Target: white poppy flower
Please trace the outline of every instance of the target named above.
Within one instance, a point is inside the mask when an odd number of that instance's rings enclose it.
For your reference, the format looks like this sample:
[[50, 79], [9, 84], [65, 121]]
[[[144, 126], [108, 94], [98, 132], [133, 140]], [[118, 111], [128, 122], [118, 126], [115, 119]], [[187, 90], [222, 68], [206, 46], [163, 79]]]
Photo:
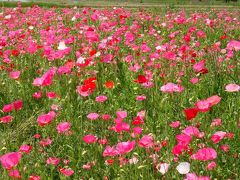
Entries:
[[179, 163], [179, 164], [176, 168], [179, 173], [181, 174], [185, 174], [189, 173], [190, 169], [190, 163], [186, 162], [183, 162]]
[[168, 170], [170, 166], [170, 164], [166, 163], [160, 163], [157, 167], [158, 171], [162, 174], [164, 175]]

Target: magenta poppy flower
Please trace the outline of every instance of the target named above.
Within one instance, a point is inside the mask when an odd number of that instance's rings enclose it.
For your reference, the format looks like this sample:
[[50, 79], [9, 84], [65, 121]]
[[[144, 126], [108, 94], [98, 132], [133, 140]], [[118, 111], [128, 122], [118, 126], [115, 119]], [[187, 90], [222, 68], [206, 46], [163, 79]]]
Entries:
[[50, 111], [49, 113], [41, 115], [38, 117], [37, 121], [40, 126], [44, 126], [50, 124], [53, 120], [55, 118], [56, 114], [54, 111]]
[[21, 159], [22, 155], [21, 153], [17, 152], [11, 152], [6, 154], [5, 154], [0, 157], [0, 161], [3, 167], [3, 168], [8, 169], [8, 170], [13, 168], [13, 167], [17, 166]]
[[144, 95], [138, 95], [136, 98], [137, 101], [142, 101], [146, 99], [146, 96]]
[[97, 139], [94, 135], [90, 134], [88, 135], [87, 135], [83, 137], [83, 141], [88, 144], [91, 144], [96, 142], [97, 140]]
[[128, 142], [121, 142], [116, 145], [116, 150], [120, 156], [121, 155], [126, 154], [130, 152], [134, 149], [135, 145], [135, 141], [130, 142], [132, 141], [130, 141], [126, 141]]
[[35, 86], [50, 86], [52, 83], [53, 78], [56, 72], [56, 68], [50, 68], [42, 77], [34, 79], [33, 84]]
[[195, 106], [198, 110], [198, 111], [202, 112], [206, 112], [206, 111], [210, 110], [211, 104], [209, 101], [205, 100], [202, 100], [198, 101], [195, 105]]
[[52, 165], [57, 166], [60, 162], [60, 158], [53, 157], [49, 157], [46, 162], [48, 165]]
[[73, 175], [74, 173], [74, 171], [72, 169], [68, 168], [59, 168], [59, 173], [60, 171], [63, 175], [68, 177], [69, 176]]
[[13, 104], [5, 104], [3, 107], [2, 111], [6, 113], [9, 112], [11, 112], [12, 111], [14, 107]]
[[115, 149], [114, 147], [106, 146], [106, 147], [103, 153], [103, 157], [110, 156], [108, 157], [113, 157], [117, 155], [118, 153]]
[[204, 161], [213, 160], [217, 158], [217, 152], [212, 148], [201, 148], [203, 149], [199, 149], [196, 153], [191, 156], [191, 159], [199, 160], [200, 161]]
[[103, 103], [104, 102], [107, 100], [107, 96], [101, 95], [99, 96], [97, 96], [95, 100], [97, 102]]
[[181, 122], [179, 121], [175, 121], [170, 123], [170, 127], [174, 128], [178, 128], [181, 124]]
[[9, 173], [9, 177], [11, 177], [15, 179], [21, 179], [21, 175], [19, 171], [20, 170], [14, 169], [16, 170], [10, 170]]
[[12, 115], [8, 115], [0, 118], [0, 123], [9, 123], [13, 121], [14, 117], [10, 116]]
[[42, 93], [40, 92], [36, 92], [32, 94], [33, 98], [38, 99], [40, 99], [42, 97]]
[[9, 73], [9, 77], [12, 79], [13, 79], [17, 80], [20, 76], [20, 73], [22, 72], [18, 71], [13, 71]]
[[46, 95], [47, 98], [51, 99], [55, 99], [57, 96], [58, 95], [54, 92], [47, 92]]
[[199, 130], [199, 129], [193, 126], [189, 126], [187, 127], [181, 132], [189, 136], [201, 137], [202, 132], [201, 134]]
[[227, 45], [227, 49], [229, 50], [233, 50], [238, 51], [240, 50], [240, 41], [235, 40], [231, 40]]
[[58, 124], [56, 128], [59, 134], [60, 133], [61, 134], [69, 131], [71, 127], [71, 123], [67, 122], [62, 122]]
[[211, 170], [215, 168], [216, 168], [217, 165], [216, 162], [213, 161], [211, 162], [207, 165], [207, 170]]
[[223, 131], [219, 131], [215, 132], [211, 137], [211, 141], [212, 139], [213, 143], [218, 143], [225, 137], [227, 133]]
[[31, 152], [32, 148], [32, 146], [28, 145], [21, 145], [19, 149], [20, 152], [28, 153], [27, 154]]
[[153, 147], [154, 143], [153, 141], [153, 137], [148, 135], [144, 135], [139, 141], [138, 144], [139, 146], [145, 148], [149, 148]]
[[22, 109], [23, 105], [23, 101], [22, 100], [18, 100], [12, 103], [15, 110], [17, 111]]
[[127, 117], [127, 111], [117, 111], [116, 114], [118, 118], [123, 119]]
[[44, 139], [39, 142], [39, 144], [43, 146], [43, 147], [48, 146], [52, 144], [52, 140], [49, 138], [45, 139]]
[[29, 177], [29, 180], [41, 180], [40, 176], [32, 175]]

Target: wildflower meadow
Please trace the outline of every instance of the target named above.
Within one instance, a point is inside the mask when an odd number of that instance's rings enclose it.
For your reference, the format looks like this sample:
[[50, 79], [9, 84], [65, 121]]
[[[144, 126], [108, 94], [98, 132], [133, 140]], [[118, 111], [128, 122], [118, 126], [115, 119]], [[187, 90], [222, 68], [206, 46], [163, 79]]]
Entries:
[[155, 10], [139, 8], [133, 9], [117, 7], [100, 8], [54, 7], [45, 8], [35, 5], [31, 7], [22, 7], [20, 2], [15, 8], [1, 8], [0, 13], [0, 162], [0, 180], [12, 179], [35, 180], [81, 179], [102, 180], [152, 179], [215, 180], [240, 180], [240, 144], [239, 140], [240, 112], [240, 10], [204, 9], [195, 10], [173, 9]]

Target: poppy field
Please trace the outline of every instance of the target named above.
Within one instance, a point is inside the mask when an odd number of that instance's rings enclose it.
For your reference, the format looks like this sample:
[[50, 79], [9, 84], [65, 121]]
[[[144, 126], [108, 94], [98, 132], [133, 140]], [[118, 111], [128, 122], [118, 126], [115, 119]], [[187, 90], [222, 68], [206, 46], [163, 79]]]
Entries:
[[16, 8], [3, 8], [0, 12], [0, 168], [0, 179], [56, 180], [61, 179], [124, 179], [151, 179], [218, 180], [226, 179], [231, 180], [239, 180], [240, 154], [239, 137], [240, 117], [240, 11], [210, 9], [192, 10], [174, 10], [128, 9], [118, 7], [108, 8], [43, 8], [36, 6], [22, 8], [20, 2]]

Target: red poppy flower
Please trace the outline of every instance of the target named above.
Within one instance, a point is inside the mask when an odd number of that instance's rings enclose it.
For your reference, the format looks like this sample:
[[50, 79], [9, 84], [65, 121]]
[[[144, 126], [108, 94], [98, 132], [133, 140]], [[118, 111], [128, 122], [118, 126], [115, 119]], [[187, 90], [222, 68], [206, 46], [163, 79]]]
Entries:
[[189, 109], [185, 109], [184, 112], [186, 116], [187, 120], [191, 120], [191, 119], [195, 118], [198, 112], [198, 109], [196, 108], [187, 108]]
[[106, 81], [105, 83], [105, 87], [108, 89], [110, 89], [114, 88], [114, 82], [112, 81]]
[[140, 84], [146, 83], [148, 81], [146, 77], [143, 75], [138, 75], [138, 79], [133, 81]]

